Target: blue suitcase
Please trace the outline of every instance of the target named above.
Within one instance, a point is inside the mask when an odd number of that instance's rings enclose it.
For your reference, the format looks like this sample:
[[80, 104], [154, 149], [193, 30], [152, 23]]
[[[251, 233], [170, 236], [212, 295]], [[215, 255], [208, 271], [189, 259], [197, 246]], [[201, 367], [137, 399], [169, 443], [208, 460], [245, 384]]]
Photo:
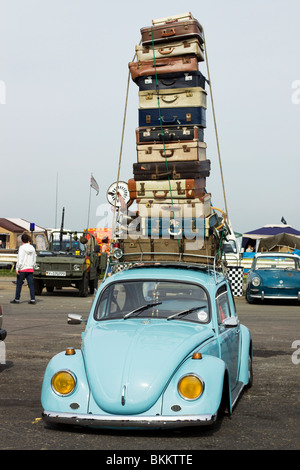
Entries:
[[139, 109], [138, 114], [139, 127], [151, 126], [155, 127], [160, 125], [164, 126], [177, 125], [182, 126], [189, 125], [193, 125], [201, 127], [206, 127], [206, 109], [202, 107], [183, 107], [179, 108], [167, 108]]
[[152, 90], [157, 88], [161, 89], [176, 88], [199, 87], [205, 89], [205, 83], [207, 80], [200, 71], [193, 71], [189, 72], [179, 72], [159, 74], [157, 76], [157, 83], [155, 75], [142, 76], [137, 79], [136, 83], [139, 87], [139, 91]]

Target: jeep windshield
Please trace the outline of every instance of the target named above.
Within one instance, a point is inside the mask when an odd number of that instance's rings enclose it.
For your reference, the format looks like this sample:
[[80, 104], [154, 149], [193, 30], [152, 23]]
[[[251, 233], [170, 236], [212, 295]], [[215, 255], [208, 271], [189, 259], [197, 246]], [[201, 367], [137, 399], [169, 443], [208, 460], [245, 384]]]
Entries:
[[53, 232], [51, 235], [49, 246], [50, 251], [59, 253], [76, 254], [84, 254], [86, 250], [86, 245], [80, 242], [82, 234], [75, 232]]
[[185, 320], [204, 323], [209, 322], [209, 305], [207, 293], [201, 286], [191, 283], [145, 280], [133, 280], [135, 281], [118, 282], [112, 283], [103, 290], [96, 306], [94, 316], [96, 320], [101, 320], [122, 319], [127, 320], [137, 318], [161, 318], [177, 320]]

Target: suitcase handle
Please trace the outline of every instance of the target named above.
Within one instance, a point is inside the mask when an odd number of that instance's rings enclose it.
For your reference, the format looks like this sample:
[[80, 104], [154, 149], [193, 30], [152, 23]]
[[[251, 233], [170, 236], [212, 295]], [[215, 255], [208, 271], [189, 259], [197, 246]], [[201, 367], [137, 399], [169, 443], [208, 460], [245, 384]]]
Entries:
[[175, 35], [175, 29], [173, 28], [169, 28], [169, 30], [167, 29], [163, 30], [161, 34], [162, 37], [168, 37], [174, 35]]
[[160, 195], [157, 195], [158, 191], [159, 190], [153, 190], [153, 194], [154, 198], [160, 199], [164, 199], [166, 198], [169, 191], [167, 190], [164, 191], [164, 194]]
[[169, 81], [164, 80], [160, 79], [162, 80], [158, 80], [165, 86], [171, 86], [176, 83], [176, 79], [174, 79], [168, 82]]
[[162, 101], [164, 101], [166, 103], [171, 103], [175, 102], [178, 98], [178, 96], [174, 96], [174, 98], [169, 99], [165, 98], [167, 97], [161, 96]]
[[173, 116], [173, 118], [169, 119], [165, 119], [162, 115], [161, 117], [161, 121], [165, 123], [171, 123], [176, 122], [177, 118], [177, 116]]
[[168, 151], [168, 155], [166, 150], [165, 152], [164, 149], [161, 149], [160, 152], [161, 156], [164, 157], [168, 158], [173, 156], [174, 154], [174, 149], [169, 149]]
[[158, 49], [158, 52], [162, 55], [166, 55], [172, 53], [174, 51], [174, 47], [171, 47], [167, 50], [164, 49], [166, 48]]

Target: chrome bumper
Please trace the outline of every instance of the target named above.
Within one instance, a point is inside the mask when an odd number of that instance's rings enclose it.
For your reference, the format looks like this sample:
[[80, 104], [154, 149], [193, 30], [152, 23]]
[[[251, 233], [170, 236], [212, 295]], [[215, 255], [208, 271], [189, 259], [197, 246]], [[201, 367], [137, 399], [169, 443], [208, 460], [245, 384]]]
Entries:
[[217, 415], [204, 414], [200, 415], [164, 416], [140, 416], [134, 415], [130, 416], [116, 415], [100, 415], [84, 414], [62, 413], [51, 412], [44, 410], [41, 417], [47, 422], [61, 424], [65, 424], [90, 427], [121, 428], [178, 428], [192, 426], [198, 426], [209, 425], [215, 422]]

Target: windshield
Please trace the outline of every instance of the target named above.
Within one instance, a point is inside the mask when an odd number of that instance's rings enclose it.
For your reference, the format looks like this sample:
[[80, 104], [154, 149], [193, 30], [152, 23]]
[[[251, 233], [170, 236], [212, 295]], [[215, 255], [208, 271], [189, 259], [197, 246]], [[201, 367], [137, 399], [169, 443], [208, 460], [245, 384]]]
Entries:
[[146, 280], [142, 281], [137, 281], [117, 282], [110, 285], [102, 292], [95, 310], [95, 320], [107, 320], [121, 318], [125, 321], [130, 318], [140, 317], [155, 318], [164, 318], [170, 320], [185, 320], [205, 323], [209, 321], [209, 315], [208, 298], [206, 292], [201, 286], [189, 283], [161, 281]]
[[284, 256], [268, 256], [264, 257], [258, 257], [256, 260], [255, 265], [255, 269], [259, 270], [268, 269], [295, 270], [297, 269], [296, 261], [293, 258]]
[[61, 234], [60, 232], [54, 232], [51, 237], [50, 248], [52, 251], [61, 252], [67, 252], [72, 253], [79, 252], [84, 253], [86, 249], [85, 245], [80, 242], [80, 235], [74, 232], [66, 233]]

